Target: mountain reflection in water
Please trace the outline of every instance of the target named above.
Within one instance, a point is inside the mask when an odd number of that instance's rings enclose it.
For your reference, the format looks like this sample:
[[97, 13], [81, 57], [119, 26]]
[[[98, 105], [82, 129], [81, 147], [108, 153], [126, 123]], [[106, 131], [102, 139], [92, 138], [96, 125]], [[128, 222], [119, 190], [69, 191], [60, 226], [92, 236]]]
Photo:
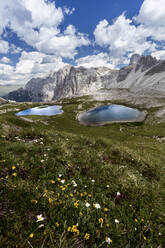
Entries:
[[78, 118], [80, 122], [81, 123], [85, 125], [100, 125], [113, 122], [130, 122], [143, 121], [145, 118], [145, 114], [142, 112], [136, 109], [128, 107], [121, 105], [117, 105], [113, 104], [111, 105], [106, 105], [97, 107], [90, 110], [86, 112], [81, 113]]
[[62, 107], [57, 105], [52, 105], [54, 106], [41, 106], [24, 110], [15, 114], [18, 116], [31, 115], [35, 115], [50, 116], [61, 114], [65, 111], [62, 110]]

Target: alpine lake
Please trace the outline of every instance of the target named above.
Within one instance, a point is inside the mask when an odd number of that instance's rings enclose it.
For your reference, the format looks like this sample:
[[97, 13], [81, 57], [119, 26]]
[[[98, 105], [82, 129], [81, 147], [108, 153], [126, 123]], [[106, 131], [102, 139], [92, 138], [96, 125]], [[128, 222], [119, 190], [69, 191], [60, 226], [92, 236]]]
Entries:
[[128, 107], [121, 105], [112, 104], [110, 105], [105, 105], [93, 108], [88, 111], [82, 112], [78, 117], [79, 120], [81, 124], [89, 126], [98, 125], [102, 125], [110, 123], [121, 122], [143, 122], [146, 116], [145, 112], [142, 112], [136, 109]]
[[21, 111], [17, 113], [16, 112], [16, 116], [20, 116], [33, 115], [48, 116], [52, 116], [61, 114], [65, 111], [63, 111], [61, 106], [57, 105], [50, 106], [46, 105], [42, 106], [41, 106], [28, 109]]
[[[90, 109], [90, 110], [83, 112], [78, 115], [78, 119], [81, 125], [82, 124], [88, 126], [98, 125], [102, 125], [110, 123], [121, 122], [141, 122], [145, 119], [146, 115], [145, 113], [133, 108], [128, 107], [121, 105], [112, 104], [110, 105], [104, 105]], [[57, 105], [50, 106], [46, 105], [42, 106], [40, 106], [24, 110], [15, 114], [17, 115], [15, 116], [37, 115], [44, 116], [51, 116], [58, 115], [64, 113], [61, 106]]]

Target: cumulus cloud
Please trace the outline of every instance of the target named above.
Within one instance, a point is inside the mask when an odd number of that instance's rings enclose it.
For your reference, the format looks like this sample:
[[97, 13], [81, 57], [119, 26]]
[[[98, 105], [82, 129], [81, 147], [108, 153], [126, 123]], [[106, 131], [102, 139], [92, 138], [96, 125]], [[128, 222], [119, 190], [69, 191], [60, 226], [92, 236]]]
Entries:
[[133, 17], [132, 19], [126, 18], [125, 14], [120, 15], [111, 25], [107, 20], [103, 20], [98, 23], [94, 32], [95, 42], [102, 47], [108, 47], [112, 57], [120, 59], [120, 63], [123, 63], [123, 61], [126, 57], [128, 58], [134, 53], [145, 54], [146, 52], [156, 56], [158, 58], [164, 59], [164, 53], [165, 31], [165, 21], [164, 23], [165, 15], [165, 9], [164, 0], [157, 0], [159, 1], [151, 0], [144, 0], [144, 1], [137, 16]]
[[151, 53], [151, 56], [156, 57], [156, 58], [161, 60], [165, 60], [165, 50], [161, 50]]
[[144, 1], [140, 9], [138, 16], [135, 18], [137, 22], [141, 23], [147, 26], [165, 26], [164, 17], [165, 19], [165, 9], [164, 0], [156, 0], [158, 1], [152, 0], [144, 0]]
[[17, 54], [21, 52], [23, 50], [21, 48], [14, 45], [15, 44], [10, 44], [10, 48], [9, 52], [12, 54]]
[[70, 58], [74, 58], [77, 53], [76, 49], [74, 49], [83, 45], [86, 46], [90, 44], [89, 40], [88, 39], [84, 34], [80, 33], [77, 33], [76, 35], [76, 30], [74, 26], [73, 25], [69, 25], [64, 32], [64, 34], [52, 37], [48, 42], [47, 40], [44, 42], [38, 42], [36, 45], [37, 49], [40, 51], [47, 53], [53, 53], [57, 55], [58, 56]]
[[47, 55], [43, 53], [37, 52], [27, 52], [23, 51], [19, 59], [19, 61], [16, 65], [16, 67], [10, 66], [11, 65], [0, 64], [0, 76], [1, 80], [0, 82], [1, 84], [5, 84], [6, 82], [10, 84], [16, 84], [25, 85], [31, 78], [36, 77], [40, 77], [44, 76], [52, 71], [54, 71], [53, 72], [58, 70], [66, 65], [67, 64], [63, 62], [61, 57], [58, 57], [54, 55]]
[[0, 53], [4, 53], [4, 54], [8, 53], [9, 49], [9, 45], [7, 41], [1, 40], [0, 41]]
[[117, 18], [114, 22], [113, 24], [109, 24], [106, 20], [100, 21], [100, 22], [96, 27], [95, 31], [94, 32], [96, 43], [101, 46], [107, 46], [109, 49], [112, 57], [120, 59], [120, 63], [123, 63], [125, 59], [124, 57], [129, 54], [137, 53], [141, 54], [148, 50], [149, 51], [151, 52], [155, 50], [155, 44], [152, 42], [147, 40], [148, 34], [149, 36], [149, 31], [145, 29], [142, 25], [138, 26], [135, 26], [132, 21], [132, 20], [126, 18], [124, 13], [122, 15]]
[[4, 64], [0, 64], [0, 76], [1, 82], [4, 80], [9, 81], [11, 76], [12, 75], [14, 71], [14, 67], [13, 67], [9, 65]]
[[9, 58], [4, 56], [5, 57], [2, 57], [0, 61], [3, 63], [7, 63], [6, 64], [10, 63], [10, 59]]
[[[0, 3], [0, 14], [1, 12], [0, 23], [0, 29], [1, 35], [4, 27], [9, 27], [12, 31], [16, 33], [20, 39], [24, 40], [27, 44], [37, 49], [41, 52], [51, 53], [65, 57], [72, 58], [77, 54], [76, 48], [85, 45], [85, 46], [89, 45], [89, 41], [86, 35], [77, 32], [75, 28], [71, 24], [67, 27], [64, 33], [61, 32], [59, 26], [64, 20], [64, 13], [69, 15], [73, 13], [74, 9], [63, 8], [56, 7], [54, 2], [47, 1], [43, 0], [6, 0], [1, 2]], [[2, 21], [5, 20], [5, 22]]]
[[77, 66], [82, 66], [88, 68], [94, 67], [98, 67], [102, 66], [104, 67], [108, 67], [112, 69], [115, 67], [116, 61], [113, 61], [107, 53], [100, 53], [96, 55], [87, 56], [77, 59], [76, 62]]
[[156, 40], [159, 41], [165, 41], [165, 9], [164, 0], [157, 0], [159, 1], [151, 0], [145, 0], [142, 5], [140, 10], [138, 16], [134, 18], [135, 21], [140, 24], [144, 25], [145, 29], [149, 32], [151, 37]]

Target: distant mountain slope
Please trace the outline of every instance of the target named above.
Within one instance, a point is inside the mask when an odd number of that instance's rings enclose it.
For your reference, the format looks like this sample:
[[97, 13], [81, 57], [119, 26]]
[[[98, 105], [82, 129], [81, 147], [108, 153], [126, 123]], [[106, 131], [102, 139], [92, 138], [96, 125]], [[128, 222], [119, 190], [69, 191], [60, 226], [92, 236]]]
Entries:
[[102, 89], [119, 88], [147, 88], [161, 91], [165, 93], [165, 61], [161, 61], [157, 60], [151, 56], [141, 56], [136, 54], [131, 57], [129, 65], [118, 70], [112, 70], [108, 68], [104, 67], [94, 68], [75, 67], [68, 65], [56, 72], [52, 73], [45, 77], [41, 78], [32, 78], [26, 85], [24, 90], [22, 88], [8, 94], [5, 98], [18, 101], [50, 101], [66, 97], [69, 97], [77, 95], [81, 95], [92, 94], [98, 90]]
[[0, 105], [4, 103], [5, 103], [9, 102], [7, 100], [0, 97]]

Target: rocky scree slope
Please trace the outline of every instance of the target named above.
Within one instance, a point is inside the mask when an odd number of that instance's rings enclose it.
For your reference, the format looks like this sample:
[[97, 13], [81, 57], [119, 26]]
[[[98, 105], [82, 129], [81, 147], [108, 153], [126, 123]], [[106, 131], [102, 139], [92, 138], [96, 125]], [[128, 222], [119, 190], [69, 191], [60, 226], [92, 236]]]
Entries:
[[56, 72], [51, 73], [47, 76], [42, 78], [33, 78], [26, 84], [25, 89], [21, 88], [8, 94], [5, 98], [18, 101], [33, 101], [35, 102], [56, 100], [62, 98], [76, 96], [87, 95], [91, 95], [100, 90], [101, 89], [109, 89], [114, 88], [119, 89], [123, 88], [132, 89], [138, 89], [140, 88], [146, 90], [147, 89], [160, 91], [165, 93], [165, 61], [157, 60], [151, 56], [142, 56], [135, 54], [131, 57], [129, 66], [124, 67], [119, 70], [113, 70], [105, 67], [93, 68], [76, 67], [68, 65]]

